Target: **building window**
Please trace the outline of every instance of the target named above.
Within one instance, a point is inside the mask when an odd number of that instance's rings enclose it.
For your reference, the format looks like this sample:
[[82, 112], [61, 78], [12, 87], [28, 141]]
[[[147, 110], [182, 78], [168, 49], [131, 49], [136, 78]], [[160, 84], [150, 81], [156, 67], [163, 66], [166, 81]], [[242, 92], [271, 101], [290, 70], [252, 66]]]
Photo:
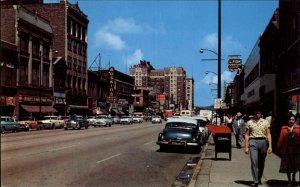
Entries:
[[38, 39], [34, 38], [32, 40], [32, 55], [36, 57], [37, 57], [41, 56], [39, 55], [40, 49], [40, 43]]

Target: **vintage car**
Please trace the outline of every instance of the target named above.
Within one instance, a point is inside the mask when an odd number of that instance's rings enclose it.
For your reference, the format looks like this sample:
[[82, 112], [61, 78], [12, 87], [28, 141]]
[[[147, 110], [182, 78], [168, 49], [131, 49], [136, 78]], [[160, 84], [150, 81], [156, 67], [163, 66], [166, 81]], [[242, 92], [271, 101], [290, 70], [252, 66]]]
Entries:
[[95, 120], [93, 126], [96, 127], [100, 127], [102, 126], [107, 127], [111, 127], [112, 123], [113, 123], [111, 117], [106, 116], [102, 115], [98, 116], [95, 118]]
[[7, 131], [15, 132], [19, 131], [20, 127], [20, 125], [16, 122], [14, 118], [7, 116], [1, 116], [1, 122], [0, 120], [1, 128], [1, 133], [5, 133]]
[[20, 115], [19, 120], [18, 122], [20, 126], [20, 130], [30, 131], [32, 129], [40, 130], [41, 127], [40, 127], [36, 118], [29, 116], [21, 116]]
[[143, 123], [143, 117], [141, 116], [133, 116], [133, 123]]
[[123, 116], [122, 118], [121, 116], [120, 123], [121, 124], [133, 124], [133, 117], [131, 116]]
[[159, 133], [157, 142], [156, 142], [160, 147], [162, 149], [172, 146], [193, 147], [196, 149], [200, 149], [201, 147], [200, 141], [201, 139], [201, 134], [199, 130], [199, 126], [197, 120], [195, 119], [188, 118], [182, 117], [178, 117], [180, 118], [170, 118], [167, 122], [163, 131]]
[[193, 116], [190, 118], [196, 119], [199, 127], [199, 130], [201, 134], [201, 143], [205, 143], [209, 137], [210, 136], [210, 132], [207, 126], [209, 124], [209, 120], [205, 117], [199, 116]]
[[40, 117], [40, 120], [39, 118], [38, 123], [42, 129], [50, 128], [54, 129], [59, 128], [63, 128], [65, 123], [65, 121], [58, 116], [42, 116], [44, 117]]
[[153, 116], [151, 119], [152, 124], [157, 123], [161, 123], [162, 122], [162, 118], [159, 116]]
[[74, 129], [78, 129], [78, 130], [82, 128], [88, 129], [89, 125], [89, 122], [84, 117], [79, 115], [74, 115], [76, 116], [71, 116], [71, 118], [65, 123], [64, 128], [66, 130], [70, 129], [68, 128]]
[[118, 116], [112, 116], [112, 120], [114, 124], [119, 124], [120, 122], [120, 117]]
[[89, 116], [88, 115], [87, 120], [89, 124], [89, 125], [93, 125], [95, 122], [96, 117], [94, 116]]

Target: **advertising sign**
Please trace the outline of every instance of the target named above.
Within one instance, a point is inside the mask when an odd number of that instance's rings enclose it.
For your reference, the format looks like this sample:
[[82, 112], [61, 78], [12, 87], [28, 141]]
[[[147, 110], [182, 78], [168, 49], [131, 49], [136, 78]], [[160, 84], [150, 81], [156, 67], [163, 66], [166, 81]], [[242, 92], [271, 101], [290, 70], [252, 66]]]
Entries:
[[232, 72], [241, 67], [242, 63], [242, 60], [239, 58], [232, 58], [228, 59], [228, 67], [229, 71], [230, 71]]
[[222, 105], [222, 99], [218, 98], [216, 100], [215, 98], [214, 105], [214, 109], [220, 109]]

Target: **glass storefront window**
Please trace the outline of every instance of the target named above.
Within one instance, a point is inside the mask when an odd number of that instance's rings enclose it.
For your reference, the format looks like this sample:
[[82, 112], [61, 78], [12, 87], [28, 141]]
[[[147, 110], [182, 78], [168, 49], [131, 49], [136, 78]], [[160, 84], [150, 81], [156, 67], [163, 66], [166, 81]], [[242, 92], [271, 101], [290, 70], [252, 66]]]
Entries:
[[289, 97], [289, 112], [294, 113], [292, 114], [296, 115], [296, 113], [300, 113], [300, 93], [295, 94], [291, 95]]

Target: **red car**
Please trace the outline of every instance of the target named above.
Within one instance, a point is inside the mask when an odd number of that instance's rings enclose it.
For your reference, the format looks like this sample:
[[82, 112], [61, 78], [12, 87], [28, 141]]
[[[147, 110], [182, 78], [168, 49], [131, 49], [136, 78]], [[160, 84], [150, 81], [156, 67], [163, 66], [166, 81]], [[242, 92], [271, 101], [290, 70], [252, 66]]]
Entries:
[[40, 130], [40, 127], [36, 119], [36, 118], [28, 116], [22, 116], [24, 117], [19, 117], [19, 121], [18, 122], [20, 126], [20, 128], [21, 130], [30, 131], [31, 129]]

